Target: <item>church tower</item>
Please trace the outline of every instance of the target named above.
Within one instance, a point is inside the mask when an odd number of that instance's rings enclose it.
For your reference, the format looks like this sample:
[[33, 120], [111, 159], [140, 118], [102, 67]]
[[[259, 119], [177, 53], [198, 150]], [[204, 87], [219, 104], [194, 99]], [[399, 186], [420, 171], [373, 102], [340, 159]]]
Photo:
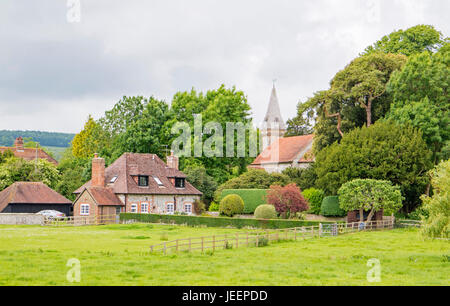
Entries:
[[272, 90], [270, 99], [269, 104], [266, 115], [264, 119], [261, 131], [262, 145], [262, 150], [263, 150], [283, 136], [286, 131], [286, 127], [283, 119], [281, 115], [280, 109], [275, 87], [274, 83]]

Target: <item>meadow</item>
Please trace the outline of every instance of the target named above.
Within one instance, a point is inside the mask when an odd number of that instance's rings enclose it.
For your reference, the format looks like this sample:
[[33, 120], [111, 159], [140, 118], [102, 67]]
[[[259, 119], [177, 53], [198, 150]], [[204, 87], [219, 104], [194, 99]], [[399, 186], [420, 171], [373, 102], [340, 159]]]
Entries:
[[[278, 242], [265, 247], [255, 247], [210, 251], [203, 254], [198, 252], [163, 255], [149, 252], [149, 245], [180, 238], [249, 231], [244, 229], [199, 228], [154, 224], [129, 224], [119, 225], [76, 227], [0, 226], [0, 285], [195, 285], [395, 285], [450, 285], [450, 242], [443, 240], [423, 240], [416, 229], [398, 229], [387, 231], [353, 233], [340, 236], [293, 242]], [[70, 267], [65, 266], [70, 258], [77, 258], [81, 263], [81, 283], [70, 283], [65, 279]], [[366, 276], [370, 268], [366, 264], [370, 258], [378, 258], [381, 264], [381, 282], [373, 283], [368, 282]]]

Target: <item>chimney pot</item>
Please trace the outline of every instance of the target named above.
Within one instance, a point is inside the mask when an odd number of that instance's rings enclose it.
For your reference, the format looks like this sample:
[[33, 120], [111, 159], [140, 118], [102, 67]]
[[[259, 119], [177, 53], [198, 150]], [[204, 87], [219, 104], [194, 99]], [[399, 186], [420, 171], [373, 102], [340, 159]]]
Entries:
[[171, 151], [170, 155], [167, 156], [167, 165], [169, 168], [173, 168], [178, 170], [179, 166], [179, 160], [178, 156], [175, 156], [173, 151]]

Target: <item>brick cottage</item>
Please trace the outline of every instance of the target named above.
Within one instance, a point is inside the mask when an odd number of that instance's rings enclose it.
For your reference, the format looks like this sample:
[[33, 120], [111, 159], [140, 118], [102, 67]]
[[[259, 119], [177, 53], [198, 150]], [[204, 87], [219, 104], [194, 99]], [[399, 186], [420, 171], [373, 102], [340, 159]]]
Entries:
[[178, 170], [178, 158], [172, 154], [167, 157], [167, 164], [162, 161], [156, 154], [125, 153], [113, 163], [105, 169], [105, 161], [96, 154], [92, 161], [92, 179], [73, 193], [78, 195], [73, 205], [74, 209], [74, 216], [88, 216], [115, 215], [121, 212], [144, 213], [171, 214], [176, 212], [194, 214], [194, 201], [200, 199], [202, 193], [190, 184], [186, 179], [186, 175]]

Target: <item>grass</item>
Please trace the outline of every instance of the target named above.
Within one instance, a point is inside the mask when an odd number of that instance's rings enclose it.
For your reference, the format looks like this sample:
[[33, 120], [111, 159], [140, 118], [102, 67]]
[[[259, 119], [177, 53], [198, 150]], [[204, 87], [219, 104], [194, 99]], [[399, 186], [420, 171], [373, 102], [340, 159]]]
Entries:
[[[438, 240], [422, 240], [416, 229], [398, 229], [390, 231], [357, 233], [334, 237], [294, 242], [281, 242], [262, 248], [245, 248], [221, 250], [215, 252], [170, 254], [166, 255], [149, 253], [149, 245], [180, 238], [229, 233], [247, 230], [211, 228], [196, 228], [155, 224], [131, 224], [90, 227], [77, 227], [57, 228], [33, 226], [0, 226], [0, 285], [190, 285], [450, 285], [450, 246], [448, 241]], [[366, 280], [367, 262], [372, 257], [381, 261], [381, 283], [370, 283]], [[70, 258], [78, 258], [81, 263], [81, 282], [71, 284], [66, 279], [66, 273], [70, 268], [65, 265]]]

